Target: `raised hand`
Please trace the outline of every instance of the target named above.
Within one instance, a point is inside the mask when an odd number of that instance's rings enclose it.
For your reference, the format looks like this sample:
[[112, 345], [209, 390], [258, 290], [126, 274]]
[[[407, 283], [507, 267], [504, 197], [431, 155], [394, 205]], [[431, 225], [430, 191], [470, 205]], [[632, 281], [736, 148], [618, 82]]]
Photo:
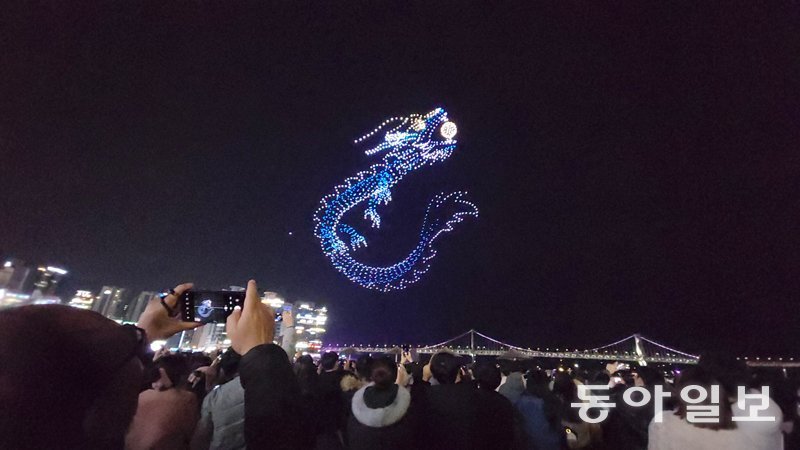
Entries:
[[250, 350], [256, 346], [273, 342], [275, 325], [274, 318], [274, 313], [271, 308], [262, 302], [258, 294], [258, 290], [255, 280], [249, 280], [247, 287], [246, 296], [243, 308], [236, 307], [233, 312], [228, 318], [226, 324], [227, 335], [231, 340], [231, 345], [236, 352], [243, 356]]
[[[161, 299], [155, 297], [148, 304], [139, 319], [137, 326], [145, 330], [147, 338], [151, 341], [166, 339], [179, 332], [192, 329], [202, 325], [202, 323], [186, 322], [182, 322], [179, 317], [174, 317], [170, 316], [169, 311], [161, 303]], [[178, 298], [186, 291], [192, 288], [194, 284], [188, 283], [184, 283], [175, 287], [172, 292], [163, 299], [164, 303], [173, 311], [177, 311], [178, 305]]]

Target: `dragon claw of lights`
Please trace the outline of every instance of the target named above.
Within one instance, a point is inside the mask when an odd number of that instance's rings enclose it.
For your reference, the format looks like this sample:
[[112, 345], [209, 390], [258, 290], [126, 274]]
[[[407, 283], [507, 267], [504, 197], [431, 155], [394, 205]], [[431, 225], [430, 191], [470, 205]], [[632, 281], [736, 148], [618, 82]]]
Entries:
[[425, 215], [418, 244], [404, 259], [390, 266], [374, 267], [359, 262], [352, 256], [359, 248], [367, 246], [367, 239], [351, 226], [341, 221], [346, 212], [365, 202], [364, 217], [375, 229], [382, 225], [378, 207], [391, 201], [391, 189], [408, 174], [425, 166], [441, 162], [450, 157], [456, 146], [455, 135], [457, 131], [456, 125], [447, 119], [447, 114], [441, 107], [425, 115], [389, 118], [374, 130], [355, 140], [354, 144], [361, 144], [385, 129], [383, 139], [375, 146], [365, 151], [368, 156], [384, 153], [382, 161], [346, 180], [322, 200], [314, 216], [316, 236], [319, 240], [323, 251], [336, 269], [361, 286], [386, 292], [405, 288], [419, 280], [427, 271], [436, 252], [433, 245], [442, 234], [453, 230], [453, 226], [469, 216], [478, 217], [477, 207], [466, 199], [466, 192], [440, 193], [429, 202]]

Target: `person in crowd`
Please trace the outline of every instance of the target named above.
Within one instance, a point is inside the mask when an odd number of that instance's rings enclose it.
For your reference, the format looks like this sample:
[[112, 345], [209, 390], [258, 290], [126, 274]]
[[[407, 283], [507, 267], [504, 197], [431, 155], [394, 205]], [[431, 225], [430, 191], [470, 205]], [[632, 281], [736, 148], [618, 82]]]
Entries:
[[796, 430], [796, 423], [798, 416], [798, 407], [797, 388], [795, 382], [784, 375], [781, 371], [765, 369], [761, 369], [752, 372], [749, 385], [750, 391], [760, 392], [763, 387], [768, 387], [770, 397], [780, 409], [784, 420], [781, 424], [781, 430], [784, 435], [785, 448], [800, 448], [796, 440], [798, 433]]
[[581, 448], [586, 448], [600, 441], [602, 432], [599, 424], [587, 423], [581, 419], [578, 412], [578, 408], [572, 406], [573, 403], [579, 403], [577, 384], [570, 374], [564, 371], [556, 371], [554, 377], [552, 390], [555, 395], [560, 401], [560, 415], [567, 434], [567, 444], [570, 449]]
[[524, 365], [521, 361], [515, 360], [501, 359], [503, 360], [498, 359], [498, 364], [500, 368], [501, 374], [501, 381], [498, 387], [498, 392], [501, 387], [505, 384], [508, 376], [512, 373], [517, 372], [523, 374], [525, 371]]
[[514, 427], [514, 407], [508, 399], [496, 391], [501, 381], [501, 371], [494, 362], [482, 362], [476, 364], [473, 370], [474, 382], [477, 388], [477, 401], [480, 406], [478, 421], [488, 432], [484, 435], [486, 448], [496, 447], [501, 448], [514, 448], [519, 437], [519, 433]]
[[517, 426], [517, 436], [518, 448], [542, 450], [559, 450], [565, 446], [565, 440], [560, 413], [560, 400], [549, 390], [549, 379], [545, 372], [540, 370], [529, 371], [526, 386], [511, 372], [507, 378], [507, 382], [512, 384], [503, 390], [508, 397], [514, 399], [513, 404], [516, 410], [515, 419]]
[[[126, 431], [136, 410], [138, 394], [142, 385], [143, 365], [152, 365], [152, 355], [149, 350], [149, 339], [164, 339], [180, 331], [197, 327], [195, 323], [183, 323], [169, 316], [165, 308], [156, 302], [148, 305], [139, 322], [139, 327], [123, 326], [94, 312], [76, 309], [65, 305], [32, 305], [0, 311], [0, 395], [0, 404], [4, 413], [0, 415], [0, 448], [57, 448], [61, 449], [122, 448]], [[177, 296], [171, 294], [166, 300], [173, 309], [177, 303]], [[175, 290], [178, 294], [192, 285], [180, 285]]]
[[343, 435], [346, 424], [347, 408], [346, 397], [341, 388], [341, 381], [345, 374], [340, 365], [339, 356], [336, 352], [325, 352], [320, 358], [318, 383], [319, 405], [320, 409], [316, 415], [320, 430], [317, 440], [316, 449], [321, 450], [342, 448], [344, 439]]
[[[662, 391], [672, 393], [663, 376], [656, 370], [647, 366], [643, 366], [631, 372], [629, 381], [632, 385], [620, 384], [616, 390], [610, 393], [611, 400], [617, 407], [611, 408], [607, 420], [601, 424], [605, 443], [608, 448], [624, 450], [646, 450], [648, 443], [648, 427], [655, 414], [656, 405], [654, 401], [648, 402], [642, 406], [632, 406], [624, 400], [624, 395], [628, 395], [634, 402], [640, 402], [646, 395], [634, 388], [642, 388], [647, 390], [651, 399], [655, 399], [656, 392], [655, 387], [659, 386]], [[661, 405], [661, 410], [672, 410], [672, 403], [668, 397]], [[609, 395], [609, 391], [598, 393], [602, 395]]]
[[592, 388], [591, 391], [594, 395], [609, 395], [609, 389], [611, 381], [610, 375], [607, 371], [603, 370], [596, 370], [588, 376], [587, 380], [589, 380], [586, 384], [593, 386], [597, 386], [596, 388]]
[[419, 380], [420, 384], [422, 382], [425, 369], [425, 365], [418, 361], [414, 361], [411, 351], [404, 351], [401, 355], [401, 360], [400, 364], [405, 368], [405, 373], [400, 373], [404, 376], [403, 384], [409, 388], [413, 385], [415, 380]]
[[739, 449], [752, 448], [741, 431], [736, 429], [736, 425], [732, 420], [731, 402], [728, 390], [719, 379], [703, 368], [695, 367], [683, 371], [678, 387], [679, 390], [687, 386], [698, 386], [705, 390], [710, 395], [699, 405], [707, 407], [713, 406], [711, 398], [712, 387], [717, 387], [719, 391], [719, 415], [717, 420], [709, 423], [691, 423], [687, 421], [687, 407], [691, 405], [681, 399], [674, 413], [668, 412], [664, 413], [660, 419], [656, 416], [650, 424], [649, 429], [648, 449], [655, 450], [678, 449], [718, 449], [723, 448], [733, 450]]
[[189, 447], [189, 443], [198, 418], [198, 398], [189, 390], [187, 381], [190, 369], [188, 356], [180, 354], [162, 356], [156, 363], [160, 378], [152, 383], [153, 389], [146, 390], [139, 394], [138, 407], [125, 439], [125, 447], [130, 450], [143, 449], [185, 449]]
[[507, 398], [512, 404], [516, 402], [525, 390], [526, 387], [524, 378], [522, 373], [518, 371], [508, 372], [505, 378], [505, 382], [498, 387], [498, 393]]
[[[244, 402], [244, 390], [238, 375], [238, 367], [241, 356], [232, 350], [228, 350], [219, 360], [218, 371], [219, 385], [207, 394], [203, 401], [200, 416], [191, 444], [191, 449], [245, 449], [244, 422], [245, 407]], [[287, 354], [292, 354], [295, 338], [293, 313], [288, 309], [282, 313], [282, 347]]]
[[317, 395], [318, 387], [318, 369], [313, 359], [309, 354], [298, 357], [294, 365], [294, 372], [297, 378], [303, 397]]
[[785, 445], [785, 449], [796, 449], [800, 448], [800, 380], [797, 372], [793, 375], [795, 376], [786, 381], [788, 385], [787, 389], [792, 397], [791, 402], [789, 402], [790, 410], [784, 413], [784, 424], [783, 429], [786, 434]]
[[242, 355], [239, 367], [240, 380], [245, 392], [245, 441], [248, 449], [273, 449], [284, 450], [306, 448], [303, 441], [311, 417], [303, 415], [300, 388], [287, 354], [280, 346], [273, 344], [274, 330], [274, 313], [268, 306], [261, 302], [255, 281], [251, 280], [248, 284], [243, 308], [236, 308], [226, 321], [226, 328], [233, 350]]
[[[296, 360], [293, 368], [300, 391], [300, 400], [301, 416], [308, 418], [317, 418], [321, 409], [320, 404], [321, 399], [318, 378], [318, 369], [312, 357], [308, 355], [300, 355]], [[320, 421], [312, 419], [307, 421], [304, 431], [300, 437], [301, 441], [301, 448], [311, 449], [315, 447], [317, 437], [321, 432], [321, 428]]]
[[[398, 367], [387, 355], [371, 361], [369, 378], [373, 381], [356, 391], [351, 402], [351, 414], [348, 421], [347, 432], [350, 450], [369, 450], [373, 449], [396, 450], [411, 448], [418, 448], [414, 440], [417, 434], [409, 409], [411, 405], [411, 395], [406, 388], [395, 383], [398, 377]], [[399, 370], [405, 370], [402, 366]]]
[[[264, 449], [379, 449], [410, 448], [433, 449], [525, 449], [600, 448], [597, 427], [583, 422], [578, 414], [577, 381], [566, 372], [556, 371], [551, 389], [547, 375], [538, 370], [530, 372], [526, 381], [518, 370], [509, 370], [504, 384], [497, 364], [480, 362], [470, 371], [451, 353], [436, 353], [426, 365], [409, 361], [408, 370], [387, 357], [358, 359], [348, 395], [337, 353], [323, 354], [318, 368], [309, 356], [298, 357], [293, 367], [289, 357], [294, 336], [291, 314], [284, 313], [283, 349], [273, 343], [275, 323], [271, 309], [260, 301], [254, 280], [248, 284], [244, 306], [235, 309], [226, 322], [232, 348], [213, 364], [196, 355], [165, 353], [154, 362], [149, 343], [198, 326], [175, 318], [178, 297], [192, 285], [179, 285], [163, 299], [148, 304], [137, 326], [120, 325], [93, 312], [59, 305], [34, 305], [0, 311], [0, 427], [0, 448], [5, 449], [235, 448]], [[609, 392], [616, 406], [604, 425], [603, 448], [668, 450], [717, 449], [781, 450], [797, 412], [797, 385], [767, 373], [750, 374], [742, 363], [723, 355], [704, 355], [697, 366], [684, 370], [672, 395], [679, 402], [669, 412], [654, 411], [652, 401], [642, 408], [628, 407], [622, 394], [642, 395], [641, 388], [653, 395], [657, 385], [669, 391], [660, 373], [645, 366], [618, 374], [626, 380]], [[719, 420], [711, 423], [691, 423], [692, 406], [679, 396], [680, 389], [689, 385], [719, 390]], [[186, 388], [189, 371], [201, 370], [205, 379], [195, 384], [203, 404]], [[773, 421], [739, 421], [764, 400], [759, 417], [774, 417]], [[607, 375], [588, 384], [609, 384]], [[770, 385], [770, 398], [762, 394], [761, 385]], [[207, 394], [206, 383], [217, 386]], [[713, 406], [707, 398], [700, 406]]]
[[218, 356], [211, 360], [210, 364], [200, 366], [193, 370], [188, 379], [190, 389], [197, 395], [201, 403], [205, 396], [215, 385], [218, 375], [218, 369], [219, 357]]
[[[754, 380], [751, 373], [746, 364], [727, 352], [708, 352], [700, 356], [698, 366], [718, 379], [731, 398], [731, 409], [734, 417], [748, 417], [752, 408], [760, 405], [761, 400], [753, 396], [762, 393], [762, 386], [754, 384]], [[757, 413], [761, 417], [774, 417], [775, 420], [759, 421], [736, 420], [736, 426], [752, 444], [752, 449], [762, 449], [783, 448], [784, 437], [782, 432], [783, 414], [779, 405], [773, 396], [777, 393], [770, 389], [769, 395], [766, 399], [766, 409]], [[740, 393], [746, 396], [740, 399]]]
[[481, 408], [485, 407], [477, 394], [477, 390], [472, 383], [460, 383], [461, 365], [457, 356], [450, 353], [442, 352], [434, 355], [424, 369], [422, 383], [412, 384], [412, 396], [423, 396], [420, 402], [422, 413], [422, 435], [424, 439], [420, 446], [424, 448], [448, 448], [471, 449], [483, 448], [494, 434], [494, 430], [488, 430], [488, 424], [480, 422]]
[[371, 356], [367, 354], [359, 357], [357, 361], [348, 361], [348, 362], [352, 370], [346, 370], [340, 381], [340, 387], [342, 391], [346, 393], [347, 400], [352, 399], [352, 394], [370, 382], [370, 377], [372, 358]]
[[[152, 354], [149, 350], [150, 340], [164, 340], [178, 332], [194, 328], [200, 324], [182, 322], [175, 316], [179, 296], [193, 285], [181, 284], [162, 300], [151, 301], [141, 316], [137, 327], [118, 324], [94, 312], [76, 309], [63, 305], [32, 305], [0, 311], [0, 360], [15, 364], [0, 364], [0, 403], [5, 413], [0, 416], [0, 449], [122, 449], [127, 430], [135, 413], [145, 367], [152, 364]], [[243, 308], [237, 308], [227, 319], [227, 332], [235, 351], [243, 355], [239, 370], [245, 393], [245, 437], [248, 448], [298, 449], [305, 423], [298, 410], [299, 389], [286, 353], [273, 343], [274, 317], [269, 307], [260, 302], [256, 284], [252, 280], [248, 283], [247, 300]]]
[[202, 404], [206, 394], [214, 384], [214, 380], [216, 376], [216, 362], [211, 357], [200, 352], [193, 352], [189, 354], [187, 359], [190, 372], [187, 387], [191, 392], [195, 394], [198, 400], [198, 404]]
[[238, 374], [238, 367], [241, 356], [232, 350], [228, 350], [221, 357], [218, 371], [219, 383], [204, 399], [199, 420], [191, 444], [192, 450], [221, 449], [242, 449], [246, 448], [244, 432], [244, 392]]
[[[733, 450], [783, 450], [783, 443], [780, 427], [781, 417], [780, 409], [770, 399], [766, 410], [759, 412], [759, 416], [766, 417], [772, 416], [776, 420], [755, 422], [733, 421], [734, 417], [748, 416], [749, 410], [749, 401], [745, 400], [745, 409], [737, 405], [737, 394], [740, 376], [745, 373], [745, 369], [727, 361], [721, 360], [708, 361], [703, 365], [701, 357], [701, 364], [683, 371], [675, 391], [679, 392], [688, 386], [698, 386], [706, 391], [707, 397], [697, 404], [689, 404], [682, 396], [678, 397], [678, 404], [674, 412], [665, 412], [660, 418], [657, 414], [649, 425], [648, 450], [691, 449], [706, 450], [723, 448]], [[719, 413], [710, 422], [694, 423], [689, 421], [692, 406], [711, 408], [717, 407]], [[718, 403], [713, 402], [712, 389], [718, 389]], [[699, 394], [693, 393], [694, 398]]]

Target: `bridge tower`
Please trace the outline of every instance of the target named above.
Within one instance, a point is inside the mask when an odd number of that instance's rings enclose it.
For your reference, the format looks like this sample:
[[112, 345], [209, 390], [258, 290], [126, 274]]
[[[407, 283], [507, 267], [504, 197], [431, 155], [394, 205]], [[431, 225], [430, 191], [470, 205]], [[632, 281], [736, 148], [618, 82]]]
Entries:
[[647, 354], [643, 351], [641, 343], [641, 336], [638, 332], [633, 335], [634, 339], [634, 350], [637, 357], [637, 363], [641, 366], [647, 366], [647, 360], [646, 362]]
[[475, 329], [470, 329], [470, 355], [472, 359], [472, 361], [475, 361]]

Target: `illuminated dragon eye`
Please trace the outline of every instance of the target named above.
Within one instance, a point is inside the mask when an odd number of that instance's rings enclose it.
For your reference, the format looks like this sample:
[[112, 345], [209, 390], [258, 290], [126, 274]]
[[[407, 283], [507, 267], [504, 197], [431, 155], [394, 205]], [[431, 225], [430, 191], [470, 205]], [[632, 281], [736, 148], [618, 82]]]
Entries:
[[422, 131], [425, 127], [425, 121], [423, 120], [417, 120], [412, 124], [412, 128], [416, 131]]
[[441, 127], [440, 132], [442, 136], [446, 139], [450, 140], [456, 135], [457, 131], [457, 126], [452, 122], [449, 121], [444, 123]]

